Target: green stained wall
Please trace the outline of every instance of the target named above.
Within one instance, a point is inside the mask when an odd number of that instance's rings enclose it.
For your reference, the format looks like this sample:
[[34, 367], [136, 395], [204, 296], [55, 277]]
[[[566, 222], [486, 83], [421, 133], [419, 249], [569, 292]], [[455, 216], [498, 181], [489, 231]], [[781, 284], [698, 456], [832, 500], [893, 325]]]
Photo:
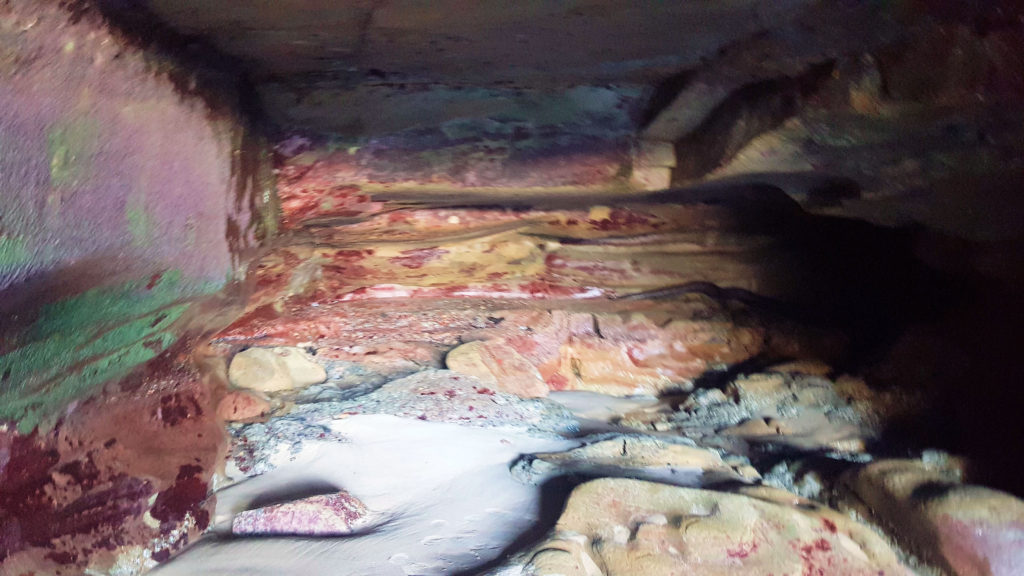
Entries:
[[172, 272], [153, 279], [94, 289], [78, 295], [43, 307], [35, 321], [17, 336], [14, 348], [0, 357], [0, 420], [16, 421], [20, 430], [26, 433], [41, 424], [45, 427], [53, 422], [53, 417], [71, 401], [88, 396], [104, 383], [123, 376], [135, 367], [167, 349], [177, 338], [177, 323], [189, 306], [188, 297], [210, 291], [210, 286], [185, 284], [179, 272]]
[[167, 350], [187, 328], [188, 309], [197, 298], [215, 292], [242, 273], [239, 254], [273, 233], [277, 212], [262, 210], [274, 192], [252, 175], [268, 171], [265, 144], [248, 133], [232, 106], [238, 104], [231, 78], [211, 70], [221, 84], [195, 89], [198, 71], [178, 66], [174, 59], [139, 48], [110, 31], [96, 12], [68, 13], [66, 3], [55, 0], [10, 0], [0, 3], [0, 426], [14, 422], [22, 432], [52, 425], [65, 410]]

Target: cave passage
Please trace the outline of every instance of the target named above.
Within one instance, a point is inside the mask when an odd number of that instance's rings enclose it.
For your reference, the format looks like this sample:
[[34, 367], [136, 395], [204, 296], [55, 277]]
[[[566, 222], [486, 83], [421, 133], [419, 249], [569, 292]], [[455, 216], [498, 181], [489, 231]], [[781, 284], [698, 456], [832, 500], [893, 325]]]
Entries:
[[701, 2], [299, 1], [102, 0], [73, 2], [12, 0], [0, 8], [0, 461], [0, 574], [641, 576], [751, 574], [1010, 576], [1024, 574], [1024, 478], [1017, 464], [1024, 432], [1024, 374], [1017, 359], [1024, 308], [1024, 15], [1018, 2], [871, 2], [819, 0]]

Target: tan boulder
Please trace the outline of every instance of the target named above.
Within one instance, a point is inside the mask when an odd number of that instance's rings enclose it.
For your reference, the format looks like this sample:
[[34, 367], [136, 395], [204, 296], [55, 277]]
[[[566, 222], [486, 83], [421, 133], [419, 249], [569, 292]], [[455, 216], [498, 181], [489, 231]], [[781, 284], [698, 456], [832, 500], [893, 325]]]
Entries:
[[759, 409], [768, 414], [775, 414], [783, 404], [806, 408], [815, 407], [830, 407], [842, 405], [841, 400], [834, 391], [832, 382], [823, 378], [809, 377], [800, 377], [792, 378], [780, 374], [766, 373], [746, 375], [737, 379], [729, 385], [729, 391], [734, 393], [744, 405], [751, 409]]
[[276, 392], [300, 388], [323, 382], [328, 378], [325, 369], [315, 362], [310, 354], [301, 348], [286, 347], [274, 348], [250, 348], [235, 355], [229, 366], [229, 380], [234, 387], [265, 392]]
[[627, 314], [596, 314], [594, 318], [600, 332], [574, 335], [560, 347], [557, 361], [551, 366], [550, 375], [542, 368], [542, 373], [553, 389], [584, 390], [619, 396], [641, 394], [656, 394], [673, 389], [690, 390], [693, 380], [706, 371], [711, 365], [733, 363], [748, 359], [760, 351], [763, 337], [758, 331], [723, 322], [679, 320], [658, 322], [642, 313]]
[[836, 512], [816, 509], [804, 501], [788, 503], [785, 497], [773, 493], [762, 497], [672, 486], [629, 479], [599, 479], [575, 488], [551, 538], [534, 549], [524, 573], [539, 575], [596, 576], [619, 574], [662, 576], [685, 574], [694, 576], [736, 574], [761, 576], [785, 574], [825, 574], [837, 576], [911, 575], [892, 549], [869, 528], [845, 520]]
[[832, 382], [820, 377], [774, 373], [757, 373], [738, 378], [727, 386], [726, 393], [737, 400], [739, 405], [752, 416], [736, 425], [720, 430], [721, 435], [741, 438], [750, 442], [784, 444], [804, 450], [829, 449], [851, 452], [862, 452], [865, 448], [865, 438], [874, 433], [865, 422], [861, 413], [847, 403], [836, 392]]
[[[632, 349], [626, 345], [597, 338], [576, 340], [561, 347], [558, 363], [555, 372], [547, 378], [553, 389], [582, 390], [617, 396], [627, 396], [641, 394], [655, 394], [672, 387], [674, 382], [681, 384], [685, 379], [681, 376], [676, 378], [655, 367], [647, 367], [639, 364], [631, 354], [646, 343], [638, 343]], [[704, 363], [696, 359], [687, 377], [692, 377], [704, 370]]]
[[862, 429], [857, 425], [847, 422], [830, 420], [824, 413], [809, 411], [790, 418], [757, 417], [749, 419], [738, 425], [721, 430], [719, 435], [737, 437], [754, 442], [772, 442], [791, 446], [806, 450], [825, 448], [848, 452], [863, 452], [865, 448]]
[[502, 341], [474, 341], [459, 346], [449, 352], [445, 360], [447, 368], [453, 371], [475, 377], [482, 382], [498, 390], [526, 398], [547, 396], [549, 390], [536, 367], [514, 349]]
[[958, 576], [1007, 576], [1024, 574], [1024, 501], [1002, 492], [978, 486], [960, 484], [960, 465], [956, 462], [926, 462], [919, 460], [880, 460], [848, 473], [841, 483], [852, 492], [851, 504], [864, 514], [870, 514], [899, 541], [925, 561]]

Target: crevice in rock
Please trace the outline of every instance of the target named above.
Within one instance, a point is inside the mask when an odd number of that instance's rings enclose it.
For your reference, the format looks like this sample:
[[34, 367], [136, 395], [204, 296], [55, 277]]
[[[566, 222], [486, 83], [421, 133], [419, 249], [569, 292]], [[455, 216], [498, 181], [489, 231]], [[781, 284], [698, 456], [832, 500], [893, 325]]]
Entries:
[[648, 99], [640, 117], [639, 132], [647, 128], [676, 98], [692, 81], [696, 74], [697, 70], [688, 70], [676, 73], [657, 83]]
[[777, 78], [746, 85], [733, 92], [711, 112], [698, 128], [685, 137], [675, 143], [676, 159], [677, 164], [672, 173], [672, 183], [676, 186], [681, 186], [703, 177], [733, 157], [753, 138], [777, 127], [800, 111], [803, 100], [816, 91], [828, 77], [836, 64], [833, 60], [810, 66], [807, 71], [798, 76]]

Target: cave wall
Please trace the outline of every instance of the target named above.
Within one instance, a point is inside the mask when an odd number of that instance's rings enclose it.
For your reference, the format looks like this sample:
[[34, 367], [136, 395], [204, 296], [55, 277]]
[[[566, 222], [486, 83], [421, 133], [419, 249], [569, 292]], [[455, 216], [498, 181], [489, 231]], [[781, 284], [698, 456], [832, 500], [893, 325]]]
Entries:
[[[260, 199], [260, 152], [238, 116], [193, 93], [197, 79], [174, 61], [112, 32], [100, 15], [86, 6], [36, 0], [12, 0], [0, 7], [0, 299], [4, 320], [0, 334], [0, 421], [15, 421], [27, 431], [73, 401], [161, 352], [174, 342], [191, 298], [218, 290], [239, 271], [234, 255], [255, 244], [256, 219], [249, 216]], [[218, 97], [230, 100], [229, 82]]]

